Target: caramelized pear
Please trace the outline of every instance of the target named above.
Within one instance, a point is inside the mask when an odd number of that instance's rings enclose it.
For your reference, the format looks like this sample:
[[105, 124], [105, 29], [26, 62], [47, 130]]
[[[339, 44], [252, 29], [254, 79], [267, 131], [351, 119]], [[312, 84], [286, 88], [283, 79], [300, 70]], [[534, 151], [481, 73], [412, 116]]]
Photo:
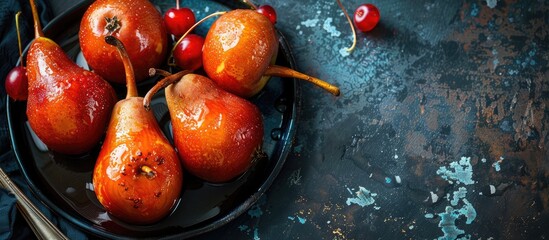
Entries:
[[159, 67], [165, 59], [168, 48], [168, 34], [161, 14], [149, 0], [94, 0], [84, 14], [80, 23], [79, 36], [79, 41], [84, 57], [91, 68], [106, 80], [114, 83], [125, 84], [124, 67], [116, 49], [104, 42], [104, 37], [112, 35], [123, 41], [135, 71], [136, 82], [144, 81], [148, 76], [148, 69], [152, 67]]
[[115, 105], [104, 142], [98, 157], [93, 173], [93, 183], [95, 193], [99, 201], [110, 214], [124, 221], [135, 224], [150, 224], [160, 220], [170, 213], [179, 198], [182, 186], [183, 178], [181, 163], [175, 151], [161, 130], [152, 112], [146, 110], [143, 106], [143, 98], [137, 96], [136, 84], [131, 64], [121, 42], [113, 36], [108, 36], [104, 38], [110, 45], [117, 45], [124, 63], [127, 81], [127, 94], [126, 99], [121, 100]]
[[317, 78], [312, 77], [288, 68], [271, 64], [278, 51], [278, 39], [274, 26], [268, 18], [257, 11], [249, 9], [236, 9], [223, 14], [213, 23], [206, 36], [203, 48], [203, 67], [208, 76], [222, 88], [234, 94], [247, 98], [255, 95], [263, 89], [269, 78], [265, 76], [275, 76], [299, 78], [308, 81], [323, 88], [336, 96], [340, 94], [339, 88]]
[[60, 46], [50, 39], [44, 37], [38, 18], [38, 13], [34, 1], [30, 0], [34, 20], [35, 38], [29, 49], [26, 62], [28, 79], [28, 97], [26, 113], [31, 127], [39, 138], [53, 151], [66, 154], [81, 154], [87, 152], [97, 145], [104, 133], [113, 107], [117, 99], [114, 91], [110, 85], [98, 75], [82, 68], [75, 64], [66, 54]]
[[206, 181], [218, 183], [230, 181], [243, 173], [250, 168], [254, 160], [262, 153], [263, 127], [263, 121], [262, 116], [257, 106], [246, 100], [223, 90], [207, 77], [195, 74], [186, 74], [179, 80], [182, 74], [175, 74], [161, 81], [150, 90], [145, 97], [144, 106], [148, 106], [151, 97], [162, 87], [168, 85], [165, 90], [165, 95], [172, 123], [174, 144], [183, 163], [184, 168], [194, 175]]

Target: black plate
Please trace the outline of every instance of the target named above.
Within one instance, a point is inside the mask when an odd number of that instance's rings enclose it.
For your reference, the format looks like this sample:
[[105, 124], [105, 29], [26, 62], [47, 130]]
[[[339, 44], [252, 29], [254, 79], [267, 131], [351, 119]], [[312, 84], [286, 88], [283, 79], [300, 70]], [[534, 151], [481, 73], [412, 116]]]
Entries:
[[[247, 211], [269, 187], [280, 171], [290, 150], [295, 131], [295, 124], [299, 102], [296, 79], [280, 79], [272, 78], [263, 91], [251, 100], [261, 108], [265, 125], [264, 150], [268, 157], [257, 162], [255, 166], [239, 178], [229, 183], [221, 184], [210, 184], [185, 174], [184, 187], [179, 203], [171, 215], [153, 225], [139, 226], [127, 224], [110, 217], [98, 202], [91, 187], [92, 171], [100, 148], [100, 144], [90, 153], [78, 156], [68, 156], [41, 149], [39, 143], [33, 137], [32, 132], [28, 126], [26, 114], [26, 102], [14, 102], [8, 99], [7, 104], [8, 121], [13, 149], [23, 174], [33, 192], [48, 206], [55, 212], [86, 231], [101, 237], [112, 238], [183, 238], [197, 235], [218, 228]], [[62, 14], [44, 28], [45, 35], [58, 43], [75, 61], [79, 52], [78, 33], [80, 19], [91, 2], [87, 1]], [[197, 12], [197, 19], [219, 10], [225, 10], [247, 7], [238, 1], [202, 1], [182, 1], [181, 5], [190, 7]], [[167, 135], [171, 137], [169, 118], [163, 95], [161, 92], [154, 99], [152, 107], [159, 122]], [[280, 31], [280, 48], [276, 64], [293, 68], [294, 64], [289, 48]], [[140, 97], [150, 88], [156, 79], [150, 79], [139, 84]], [[174, 1], [152, 1], [164, 11], [173, 5]], [[195, 31], [204, 36], [210, 24], [206, 23]], [[125, 94], [124, 86], [114, 86], [121, 97]]]

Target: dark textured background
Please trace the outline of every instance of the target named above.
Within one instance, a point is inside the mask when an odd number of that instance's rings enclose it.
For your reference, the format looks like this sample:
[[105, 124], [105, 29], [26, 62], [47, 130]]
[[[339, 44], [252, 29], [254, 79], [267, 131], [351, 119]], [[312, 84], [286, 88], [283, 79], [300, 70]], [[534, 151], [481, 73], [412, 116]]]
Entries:
[[[351, 45], [352, 37], [349, 27], [336, 1], [258, 1], [274, 5], [279, 17], [276, 26], [287, 37], [299, 70], [341, 86], [342, 96], [334, 97], [307, 83], [300, 84], [302, 89], [300, 115], [294, 147], [281, 173], [265, 196], [247, 213], [223, 227], [199, 238], [271, 239], [431, 239], [441, 237], [468, 236], [474, 239], [541, 239], [549, 237], [549, 190], [548, 128], [549, 74], [549, 1], [496, 1], [495, 6], [488, 6], [487, 1], [374, 1], [381, 13], [381, 23], [370, 33], [359, 33], [356, 50], [348, 56], [341, 55], [340, 50]], [[438, 171], [458, 163], [462, 159], [470, 159], [472, 184], [445, 180]], [[351, 203], [360, 187], [372, 191], [373, 204], [362, 206]], [[51, 0], [52, 12], [57, 14], [70, 5]], [[350, 13], [363, 1], [343, 1]], [[455, 210], [445, 213], [449, 205]]]

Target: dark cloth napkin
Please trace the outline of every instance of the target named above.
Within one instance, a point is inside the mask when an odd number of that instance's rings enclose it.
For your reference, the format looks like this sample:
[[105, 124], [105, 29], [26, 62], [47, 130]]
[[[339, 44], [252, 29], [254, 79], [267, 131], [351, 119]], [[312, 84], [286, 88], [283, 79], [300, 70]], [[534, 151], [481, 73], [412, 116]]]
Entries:
[[[57, 216], [33, 195], [19, 170], [19, 166], [13, 153], [11, 147], [7, 121], [6, 106], [7, 97], [5, 87], [5, 79], [7, 74], [16, 64], [19, 59], [19, 52], [17, 38], [15, 19], [15, 15], [18, 11], [22, 12], [19, 18], [19, 26], [23, 50], [32, 39], [34, 39], [34, 31], [33, 27], [32, 14], [28, 0], [1, 0], [0, 5], [0, 84], [0, 166], [29, 198], [65, 235], [71, 239], [87, 239], [86, 235], [63, 218]], [[21, 214], [16, 207], [16, 199], [11, 193], [4, 189], [0, 188], [0, 239], [34, 239], [36, 238]], [[52, 16], [47, 0], [35, 0], [39, 11], [42, 26], [45, 26], [51, 20]]]

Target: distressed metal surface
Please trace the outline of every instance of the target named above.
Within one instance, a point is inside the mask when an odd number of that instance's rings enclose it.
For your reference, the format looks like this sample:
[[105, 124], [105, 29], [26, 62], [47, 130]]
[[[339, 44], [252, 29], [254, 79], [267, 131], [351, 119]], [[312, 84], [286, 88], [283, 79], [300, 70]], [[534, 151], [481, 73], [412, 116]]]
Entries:
[[[302, 104], [297, 136], [291, 156], [282, 172], [264, 198], [245, 215], [202, 238], [229, 236], [247, 239], [426, 239], [465, 237], [476, 239], [541, 239], [549, 237], [549, 189], [548, 128], [549, 70], [549, 1], [374, 1], [381, 13], [381, 23], [370, 33], [359, 33], [357, 49], [347, 57], [339, 51], [351, 45], [352, 37], [348, 24], [335, 1], [260, 1], [274, 6], [279, 16], [277, 26], [287, 37], [293, 50], [299, 70], [337, 84], [341, 87], [342, 96], [334, 97], [307, 83], [302, 83]], [[343, 1], [344, 6], [351, 12], [362, 2], [356, 1]]]

